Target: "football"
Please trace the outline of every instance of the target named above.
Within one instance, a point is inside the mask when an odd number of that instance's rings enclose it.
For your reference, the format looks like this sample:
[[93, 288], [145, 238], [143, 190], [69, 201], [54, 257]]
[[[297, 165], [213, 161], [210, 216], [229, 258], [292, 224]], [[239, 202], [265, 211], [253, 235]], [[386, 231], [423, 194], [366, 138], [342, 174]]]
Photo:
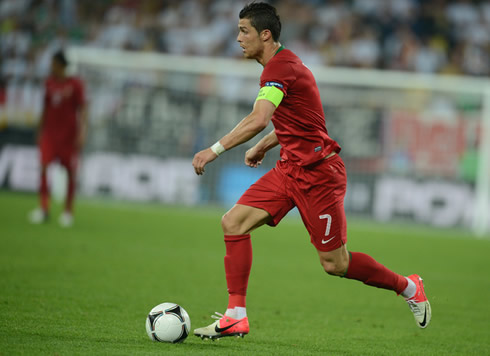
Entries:
[[146, 319], [146, 330], [150, 339], [154, 341], [176, 343], [183, 342], [188, 336], [191, 326], [190, 318], [187, 312], [178, 304], [165, 302], [155, 306], [149, 313]]

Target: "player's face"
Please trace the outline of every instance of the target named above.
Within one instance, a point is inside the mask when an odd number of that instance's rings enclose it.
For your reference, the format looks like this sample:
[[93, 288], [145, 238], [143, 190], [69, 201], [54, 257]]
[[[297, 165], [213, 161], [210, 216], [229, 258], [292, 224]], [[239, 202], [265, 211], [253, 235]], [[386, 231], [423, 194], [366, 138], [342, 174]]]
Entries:
[[263, 44], [257, 31], [251, 24], [249, 19], [244, 18], [239, 20], [238, 29], [239, 27], [239, 33], [237, 37], [237, 41], [242, 49], [244, 57], [252, 59], [259, 58], [263, 50]]
[[55, 59], [53, 59], [51, 63], [51, 74], [56, 77], [60, 77], [63, 76], [64, 72], [64, 66]]

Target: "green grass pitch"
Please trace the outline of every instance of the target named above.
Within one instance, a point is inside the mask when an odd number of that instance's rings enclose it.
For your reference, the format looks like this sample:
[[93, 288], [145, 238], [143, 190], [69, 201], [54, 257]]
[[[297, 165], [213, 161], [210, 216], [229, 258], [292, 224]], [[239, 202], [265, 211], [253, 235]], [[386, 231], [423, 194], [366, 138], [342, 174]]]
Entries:
[[31, 226], [26, 221], [26, 214], [38, 203], [35, 195], [0, 192], [0, 355], [163, 355], [477, 355], [490, 354], [490, 239], [473, 239], [466, 233], [450, 230], [445, 231], [404, 225], [382, 225], [371, 222], [349, 221], [349, 249], [368, 253], [392, 269], [403, 274], [419, 273], [423, 276], [433, 311], [432, 324], [425, 330], [418, 329], [405, 302], [392, 292], [365, 286], [359, 282], [328, 276], [322, 271], [314, 249], [300, 220], [288, 219], [275, 228], [263, 227], [253, 234], [254, 258], [248, 293], [248, 309], [251, 331], [244, 339], [228, 338], [214, 342], [191, 336], [182, 344], [166, 344], [149, 341], [144, 326], [146, 314], [157, 304], [167, 301], [181, 304], [190, 314], [193, 329], [211, 322], [210, 315], [216, 311], [223, 312], [227, 301], [223, 264], [224, 246], [220, 229], [221, 209], [201, 208], [177, 208], [148, 205], [80, 200], [77, 204], [76, 226], [68, 230], [58, 227], [56, 210], [50, 222], [42, 226]]

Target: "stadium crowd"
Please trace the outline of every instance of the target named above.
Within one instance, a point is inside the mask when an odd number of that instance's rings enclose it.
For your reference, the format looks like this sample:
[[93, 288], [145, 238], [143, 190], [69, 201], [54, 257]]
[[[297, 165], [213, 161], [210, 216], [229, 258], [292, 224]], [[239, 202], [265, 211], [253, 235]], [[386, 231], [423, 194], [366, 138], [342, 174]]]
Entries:
[[[390, 69], [408, 71], [490, 76], [490, 1], [454, 0], [349, 0], [282, 0], [273, 2], [284, 21], [281, 40], [284, 45], [301, 55], [306, 64], [316, 65]], [[106, 0], [96, 1], [80, 0], [1, 0], [0, 5], [0, 67], [3, 80], [10, 77], [41, 78], [47, 74], [51, 55], [55, 49], [73, 44], [141, 51], [155, 51], [163, 53], [210, 56], [241, 57], [241, 51], [236, 42], [238, 12], [246, 1], [210, 0], [157, 1], [153, 0]]]

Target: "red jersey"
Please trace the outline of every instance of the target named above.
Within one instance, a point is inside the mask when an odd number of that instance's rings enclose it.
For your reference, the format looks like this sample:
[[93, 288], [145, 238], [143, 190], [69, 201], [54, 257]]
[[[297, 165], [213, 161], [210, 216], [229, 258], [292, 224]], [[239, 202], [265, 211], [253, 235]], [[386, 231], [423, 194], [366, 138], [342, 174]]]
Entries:
[[85, 101], [85, 95], [83, 83], [79, 78], [73, 77], [69, 77], [62, 79], [57, 79], [50, 77], [45, 82], [44, 111], [42, 134], [46, 139], [54, 143], [64, 146], [70, 146], [74, 144], [78, 131], [78, 113]]
[[317, 85], [312, 73], [292, 51], [283, 48], [266, 64], [260, 78], [260, 87], [269, 86], [275, 86], [284, 93], [284, 97], [272, 116], [272, 120], [281, 149], [280, 155], [282, 159], [287, 160], [301, 166], [312, 164], [322, 159], [334, 151], [339, 153], [341, 148], [336, 141], [329, 137], [326, 127], [324, 113]]

